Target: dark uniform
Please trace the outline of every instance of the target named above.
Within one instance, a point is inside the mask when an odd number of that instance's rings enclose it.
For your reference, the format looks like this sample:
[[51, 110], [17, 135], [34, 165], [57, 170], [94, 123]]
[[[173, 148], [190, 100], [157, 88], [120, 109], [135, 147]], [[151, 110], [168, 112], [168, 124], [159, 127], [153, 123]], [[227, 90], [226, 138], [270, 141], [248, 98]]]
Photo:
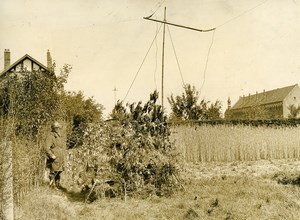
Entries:
[[49, 175], [50, 181], [50, 185], [54, 182], [57, 187], [61, 187], [60, 184], [60, 175], [63, 170], [64, 170], [64, 154], [65, 146], [59, 131], [60, 126], [57, 122], [52, 125], [52, 129], [51, 133], [47, 136], [46, 142], [44, 146], [44, 150], [47, 156], [46, 168], [50, 168], [50, 177]]

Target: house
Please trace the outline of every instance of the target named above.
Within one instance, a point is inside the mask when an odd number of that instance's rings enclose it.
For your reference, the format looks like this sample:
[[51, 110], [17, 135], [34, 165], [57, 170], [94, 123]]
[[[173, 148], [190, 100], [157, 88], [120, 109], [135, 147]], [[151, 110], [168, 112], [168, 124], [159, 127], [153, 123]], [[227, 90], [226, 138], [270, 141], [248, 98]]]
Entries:
[[10, 50], [5, 48], [4, 53], [4, 68], [0, 73], [0, 80], [12, 73], [16, 73], [25, 70], [30, 72], [35, 71], [39, 71], [47, 73], [49, 72], [52, 66], [52, 60], [51, 55], [49, 49], [47, 52], [47, 66], [46, 66], [32, 57], [30, 55], [26, 54], [22, 57], [13, 63], [11, 65], [11, 61]]
[[[0, 115], [5, 115], [8, 113], [10, 106], [10, 92], [8, 87], [11, 85], [9, 79], [15, 80], [16, 79], [20, 79], [27, 74], [37, 73], [38, 75], [42, 74], [47, 77], [51, 75], [52, 71], [52, 59], [49, 50], [47, 52], [47, 66], [46, 66], [37, 60], [30, 56], [31, 55], [26, 54], [16, 61], [11, 64], [11, 58], [9, 49], [4, 49], [4, 69], [0, 73]], [[32, 82], [30, 78], [30, 82]]]
[[[225, 113], [225, 118], [228, 119], [276, 119], [287, 118], [292, 115], [291, 108], [297, 108], [300, 104], [300, 87], [296, 84], [293, 85], [268, 91], [264, 91], [260, 93], [256, 92], [256, 94], [240, 97], [236, 103], [231, 107], [231, 101], [229, 97], [228, 101], [228, 107]], [[300, 115], [295, 115], [296, 118]]]

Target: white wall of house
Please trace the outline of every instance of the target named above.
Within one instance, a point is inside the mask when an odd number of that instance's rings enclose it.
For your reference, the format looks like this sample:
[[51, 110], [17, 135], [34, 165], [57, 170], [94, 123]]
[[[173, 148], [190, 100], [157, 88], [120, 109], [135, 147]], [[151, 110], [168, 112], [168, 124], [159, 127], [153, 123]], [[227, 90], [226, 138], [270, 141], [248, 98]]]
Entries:
[[[16, 66], [16, 72], [18, 72], [22, 70], [22, 66], [23, 64], [23, 68], [30, 72], [34, 70], [35, 71], [37, 71], [41, 69], [41, 67], [35, 63], [30, 60], [31, 59], [25, 59], [25, 60]], [[33, 66], [32, 64], [33, 63]]]
[[33, 69], [34, 71], [38, 71], [40, 69], [40, 65], [39, 67], [36, 63], [33, 63]]
[[32, 61], [28, 59], [26, 59], [23, 61], [23, 65], [24, 69], [26, 69], [28, 71], [32, 71]]
[[[293, 105], [297, 107], [300, 106], [300, 89], [298, 85], [286, 96], [286, 97], [283, 101], [283, 117], [287, 119], [290, 113], [290, 112], [288, 108], [291, 105]], [[300, 116], [299, 114], [298, 117]]]

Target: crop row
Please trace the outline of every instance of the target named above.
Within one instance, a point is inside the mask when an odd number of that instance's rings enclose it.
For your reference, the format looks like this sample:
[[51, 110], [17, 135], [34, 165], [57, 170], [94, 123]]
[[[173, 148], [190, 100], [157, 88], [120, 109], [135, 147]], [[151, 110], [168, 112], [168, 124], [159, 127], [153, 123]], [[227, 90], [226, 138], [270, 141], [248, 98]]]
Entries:
[[177, 147], [182, 153], [186, 162], [199, 162], [222, 161], [228, 162], [233, 161], [249, 161], [265, 159], [275, 159], [300, 158], [300, 141], [299, 128], [295, 127], [285, 127], [277, 128], [265, 127], [237, 126], [219, 125], [185, 126], [181, 126], [173, 127], [172, 139], [174, 140]]

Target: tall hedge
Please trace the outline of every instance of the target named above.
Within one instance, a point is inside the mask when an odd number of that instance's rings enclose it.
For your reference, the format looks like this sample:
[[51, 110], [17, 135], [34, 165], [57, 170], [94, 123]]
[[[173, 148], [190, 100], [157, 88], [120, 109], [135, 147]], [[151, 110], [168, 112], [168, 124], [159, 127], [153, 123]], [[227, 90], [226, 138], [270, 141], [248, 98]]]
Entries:
[[172, 193], [180, 184], [179, 170], [180, 164], [179, 156], [169, 138], [170, 130], [167, 122], [167, 118], [161, 107], [156, 104], [159, 93], [155, 92], [150, 95], [150, 100], [144, 105], [140, 102], [136, 104], [128, 104], [125, 108], [120, 101], [112, 113], [113, 118], [105, 122], [91, 125], [84, 143], [82, 147], [73, 152], [72, 174], [77, 177], [77, 182], [83, 190], [86, 189], [91, 190], [93, 184], [96, 186], [95, 192], [100, 196], [142, 195], [146, 196], [151, 194], [164, 195]]

